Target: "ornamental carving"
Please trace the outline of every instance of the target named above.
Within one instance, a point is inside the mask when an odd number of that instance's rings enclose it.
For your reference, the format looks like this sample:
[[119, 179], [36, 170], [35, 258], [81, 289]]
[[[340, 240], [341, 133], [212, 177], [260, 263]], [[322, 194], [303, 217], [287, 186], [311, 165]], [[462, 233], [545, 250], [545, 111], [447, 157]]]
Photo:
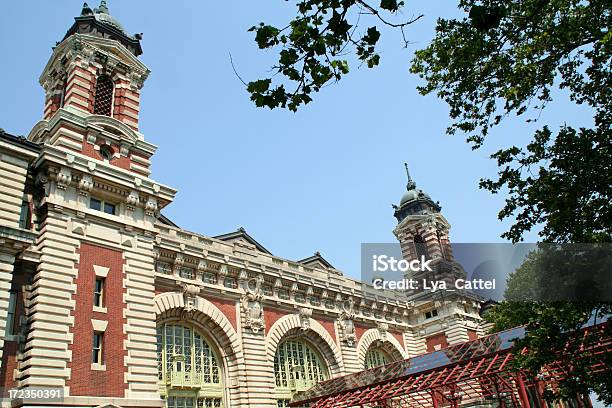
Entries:
[[91, 176], [85, 175], [83, 175], [78, 184], [79, 194], [85, 196], [87, 196], [89, 192], [91, 192], [93, 188], [94, 184]]
[[66, 190], [67, 188], [70, 184], [72, 180], [72, 178], [70, 170], [66, 168], [62, 168], [55, 176], [56, 185], [59, 190]]
[[263, 298], [262, 285], [264, 280], [262, 276], [258, 275], [257, 277], [249, 280], [245, 288], [245, 294], [242, 296], [241, 301], [242, 309], [245, 314], [246, 327], [249, 327], [256, 335], [264, 327], [265, 321], [264, 323], [263, 306], [262, 307]]
[[189, 284], [181, 284], [183, 294], [184, 302], [183, 310], [181, 314], [183, 319], [192, 318], [194, 312], [197, 308], [197, 296], [201, 290], [198, 286]]
[[300, 327], [302, 331], [306, 331], [306, 330], [310, 329], [310, 319], [312, 316], [312, 309], [304, 307], [300, 308], [299, 312], [300, 322]]
[[350, 298], [342, 303], [343, 310], [339, 317], [338, 321], [340, 330], [341, 340], [351, 347], [355, 345], [356, 341], [356, 332], [354, 324], [355, 313], [354, 312], [354, 302], [352, 298]]
[[155, 216], [158, 209], [158, 207], [157, 200], [153, 197], [149, 197], [146, 202], [145, 207], [145, 214], [148, 216]]
[[386, 341], [389, 327], [387, 323], [385, 323], [379, 322], [377, 325], [378, 330], [382, 341]]
[[138, 192], [134, 190], [132, 190], [128, 196], [126, 198], [127, 209], [131, 211], [133, 211], [135, 207], [137, 207], [140, 201]]

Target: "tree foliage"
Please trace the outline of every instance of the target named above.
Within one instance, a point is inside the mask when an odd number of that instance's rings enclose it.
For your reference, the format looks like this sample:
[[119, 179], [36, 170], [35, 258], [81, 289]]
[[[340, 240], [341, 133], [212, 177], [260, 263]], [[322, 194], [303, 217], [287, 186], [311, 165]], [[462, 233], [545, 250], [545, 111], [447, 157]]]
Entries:
[[547, 365], [558, 362], [571, 369], [571, 375], [560, 381], [558, 389], [548, 389], [545, 396], [551, 400], [573, 398], [577, 393], [585, 395], [595, 392], [606, 404], [612, 404], [612, 372], [592, 370], [595, 365], [602, 364], [612, 367], [612, 357], [611, 353], [591, 354], [588, 350], [604, 336], [612, 336], [612, 326], [608, 325], [600, 331], [591, 331], [584, 335], [582, 329], [587, 326], [595, 326], [611, 316], [612, 305], [609, 301], [612, 294], [612, 278], [609, 273], [609, 267], [612, 263], [612, 244], [594, 244], [590, 245], [540, 245], [538, 249], [529, 254], [522, 265], [509, 276], [504, 296], [506, 300], [495, 307], [486, 315], [486, 319], [494, 324], [492, 331], [504, 330], [521, 325], [526, 325], [528, 335], [516, 344], [517, 350], [526, 350], [516, 354], [515, 367], [527, 371], [533, 379], [546, 370]]
[[246, 88], [257, 107], [275, 108], [280, 107], [296, 111], [300, 105], [310, 103], [312, 92], [317, 92], [324, 86], [339, 80], [349, 72], [349, 55], [354, 54], [359, 62], [373, 68], [379, 64], [380, 57], [375, 48], [381, 36], [376, 24], [365, 28], [360, 27], [361, 19], [370, 20], [399, 29], [403, 36], [405, 27], [423, 16], [417, 16], [406, 21], [394, 22], [396, 13], [404, 5], [404, 1], [390, 0], [381, 0], [379, 4], [372, 3], [362, 0], [303, 0], [296, 3], [297, 16], [281, 29], [263, 22], [249, 29], [255, 33], [255, 41], [260, 49], [278, 49], [278, 63], [272, 69], [275, 75], [280, 75], [282, 79], [273, 82], [273, 78], [266, 78], [249, 82]]
[[480, 148], [492, 128], [511, 115], [522, 116], [529, 122], [534, 121], [551, 100], [554, 87], [565, 89], [574, 103], [588, 105], [594, 113], [593, 129], [575, 128], [568, 123], [555, 134], [546, 126], [536, 132], [531, 143], [525, 147], [512, 146], [492, 154], [499, 167], [498, 179], [482, 179], [480, 186], [494, 193], [507, 190], [506, 204], [499, 214], [500, 219], [511, 217], [517, 220], [503, 236], [515, 242], [522, 240], [524, 233], [539, 225], [544, 225], [540, 235], [544, 240], [560, 242], [601, 242], [611, 240], [612, 214], [609, 203], [612, 197], [612, 152], [610, 148], [612, 105], [611, 49], [612, 6], [609, 1], [552, 0], [488, 1], [461, 0], [459, 4], [468, 14], [462, 19], [438, 20], [435, 37], [428, 47], [417, 52], [410, 71], [421, 76], [426, 83], [418, 89], [423, 94], [434, 93], [449, 104], [451, 121], [448, 133], [464, 132], [474, 148]]

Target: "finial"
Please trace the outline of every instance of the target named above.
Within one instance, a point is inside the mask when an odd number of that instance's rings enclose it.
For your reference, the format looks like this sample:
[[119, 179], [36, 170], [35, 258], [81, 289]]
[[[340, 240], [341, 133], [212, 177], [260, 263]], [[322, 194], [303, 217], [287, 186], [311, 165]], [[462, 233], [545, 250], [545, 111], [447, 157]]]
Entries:
[[83, 5], [81, 13], [81, 16], [85, 16], [93, 14], [93, 12], [91, 8], [90, 8], [86, 2]]
[[109, 12], [106, 0], [101, 0], [100, 4], [98, 8], [98, 11], [102, 13], [109, 14]]
[[415, 188], [416, 186], [416, 184], [412, 179], [410, 175], [407, 163], [406, 162], [404, 163], [407, 177], [407, 190], [411, 190]]

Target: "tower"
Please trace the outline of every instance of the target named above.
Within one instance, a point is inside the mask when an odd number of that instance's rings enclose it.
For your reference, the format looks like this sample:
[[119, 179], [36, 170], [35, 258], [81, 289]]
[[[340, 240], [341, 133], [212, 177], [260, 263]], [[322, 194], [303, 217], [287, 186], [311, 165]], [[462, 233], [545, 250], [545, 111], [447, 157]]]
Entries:
[[11, 387], [58, 387], [65, 391], [64, 404], [71, 405], [161, 406], [156, 363], [156, 328], [154, 304], [155, 225], [161, 209], [172, 201], [176, 191], [150, 178], [150, 160], [156, 149], [139, 131], [140, 90], [150, 70], [137, 58], [142, 52], [140, 43], [141, 35], [130, 36], [111, 14], [106, 1], [102, 0], [98, 8], [92, 9], [85, 3], [80, 14], [53, 52], [40, 77], [40, 82], [46, 93], [43, 118], [30, 132], [28, 139], [40, 147], [39, 155], [31, 167], [36, 189], [34, 202], [37, 236], [34, 245], [40, 260], [24, 288], [26, 321], [14, 372]]
[[455, 344], [474, 339], [483, 334], [481, 321], [478, 313], [482, 299], [471, 293], [460, 291], [446, 291], [442, 290], [435, 292], [423, 288], [422, 281], [444, 281], [449, 289], [454, 288], [456, 279], [464, 279], [466, 274], [461, 265], [454, 259], [449, 239], [450, 224], [442, 214], [440, 205], [425, 192], [417, 187], [409, 172], [407, 164], [405, 164], [407, 179], [406, 191], [403, 195], [398, 206], [394, 206], [394, 215], [398, 222], [393, 232], [400, 244], [403, 258], [407, 260], [430, 260], [431, 271], [425, 270], [409, 273], [407, 277], [419, 281], [419, 289], [408, 291], [409, 298], [414, 307], [411, 320], [415, 330], [414, 337], [421, 340], [421, 352], [437, 350]]
[[131, 36], [126, 33], [118, 20], [111, 16], [105, 0], [103, 0], [98, 8], [92, 9], [85, 3], [81, 12], [60, 43], [55, 48], [38, 81], [46, 92], [43, 119], [30, 133], [29, 139], [35, 142], [59, 146], [95, 159], [105, 160], [114, 166], [145, 176], [150, 174], [150, 159], [156, 148], [145, 140], [142, 134], [138, 132], [139, 122], [140, 91], [150, 71], [137, 57], [143, 52], [140, 44], [141, 34]]
[[406, 191], [402, 197], [398, 206], [394, 206], [394, 215], [398, 222], [393, 232], [400, 243], [403, 258], [407, 260], [420, 259], [424, 258], [432, 261], [430, 263], [432, 271], [421, 271], [409, 276], [420, 281], [423, 279], [445, 281], [449, 284], [454, 284], [455, 279], [465, 277], [465, 273], [460, 265], [454, 260], [449, 239], [450, 224], [441, 213], [441, 207], [438, 202], [434, 202], [428, 194], [421, 189], [417, 188], [415, 182], [410, 175], [407, 164], [405, 164], [407, 179]]

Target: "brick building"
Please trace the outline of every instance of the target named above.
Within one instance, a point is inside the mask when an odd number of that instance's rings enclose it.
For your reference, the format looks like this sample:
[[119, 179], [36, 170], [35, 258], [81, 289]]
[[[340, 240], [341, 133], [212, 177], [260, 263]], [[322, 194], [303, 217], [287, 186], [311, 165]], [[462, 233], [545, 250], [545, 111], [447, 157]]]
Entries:
[[[243, 229], [213, 238], [181, 229], [159, 213], [172, 202], [176, 191], [151, 179], [150, 163], [156, 149], [138, 130], [140, 91], [150, 71], [137, 57], [142, 53], [139, 36], [128, 35], [103, 2], [93, 10], [86, 5], [61, 42], [56, 46], [39, 79], [46, 95], [42, 118], [25, 139], [0, 132], [0, 334], [0, 385], [6, 389], [45, 387], [63, 388], [65, 397], [62, 403], [46, 402], [42, 405], [149, 407], [284, 407], [296, 391], [304, 390], [319, 381], [467, 341], [483, 334], [479, 300], [462, 293], [441, 299], [428, 294], [365, 290], [367, 285], [343, 275], [318, 253], [302, 260], [288, 260], [272, 254]], [[395, 232], [406, 260], [424, 255], [433, 260], [437, 277], [455, 277], [465, 273], [452, 257], [448, 237], [449, 226], [438, 205], [409, 178], [407, 190], [395, 212], [398, 223]], [[38, 405], [32, 401], [2, 399], [2, 406]]]

